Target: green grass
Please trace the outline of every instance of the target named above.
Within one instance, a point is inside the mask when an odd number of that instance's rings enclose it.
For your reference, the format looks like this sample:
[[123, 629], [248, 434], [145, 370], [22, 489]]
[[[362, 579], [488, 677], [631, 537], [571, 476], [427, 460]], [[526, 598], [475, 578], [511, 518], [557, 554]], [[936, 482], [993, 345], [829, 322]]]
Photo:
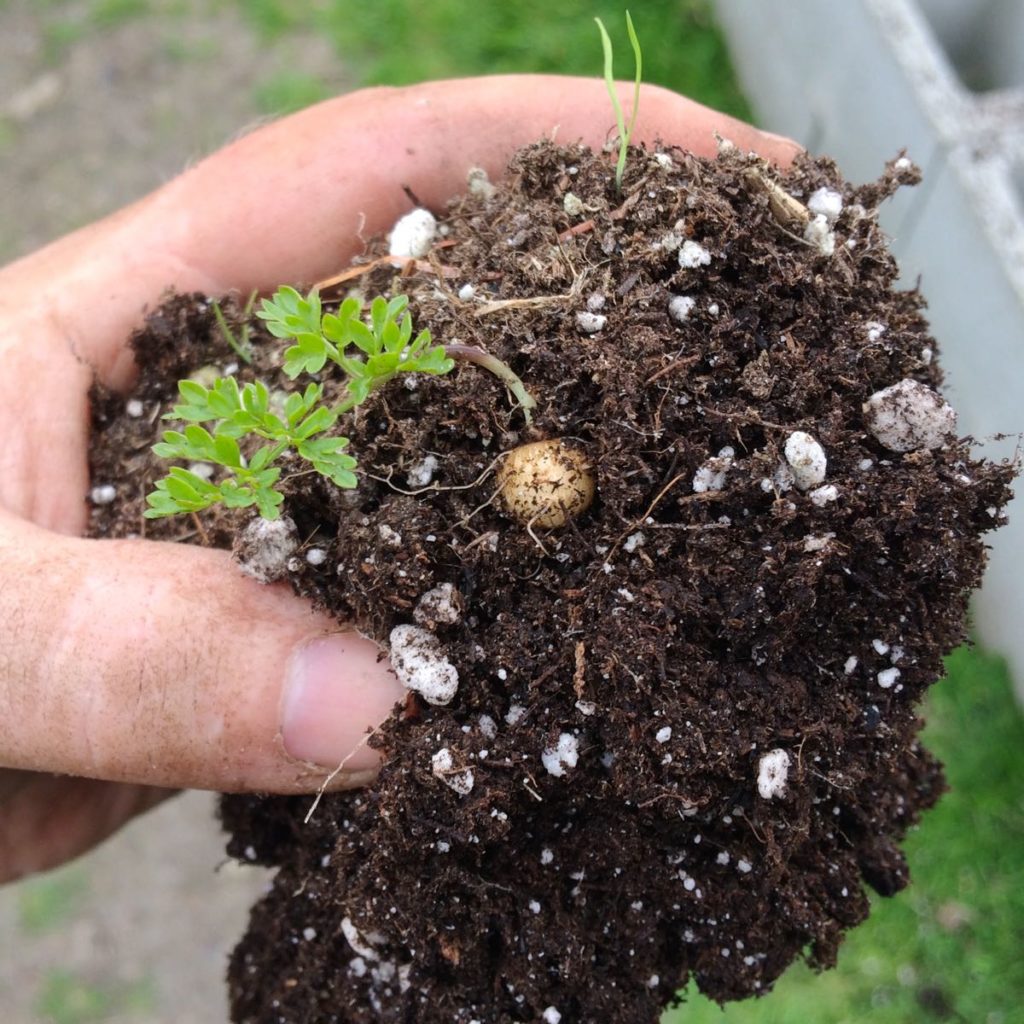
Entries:
[[[555, 5], [546, 0], [522, 0], [514, 4], [487, 4], [472, 0], [375, 0], [367, 5], [349, 0], [236, 0], [236, 7], [270, 45], [298, 31], [313, 31], [332, 40], [340, 60], [365, 84], [403, 84], [426, 79], [496, 72], [554, 72], [601, 76], [601, 46], [593, 17], [600, 16], [609, 28], [620, 60], [620, 75], [629, 76], [631, 64], [624, 26], [624, 4], [610, 0], [567, 0]], [[643, 50], [645, 81], [670, 87], [747, 120], [751, 114], [731, 72], [723, 38], [709, 17], [709, 4], [695, 0], [641, 0], [630, 7]]]
[[120, 1021], [137, 1020], [151, 1020], [156, 1001], [152, 984], [147, 980], [117, 984], [96, 984], [69, 971], [59, 970], [48, 974], [43, 981], [36, 1002], [36, 1013], [41, 1024], [99, 1024], [116, 1019]]
[[55, 872], [28, 879], [18, 889], [18, 916], [20, 929], [27, 934], [39, 934], [55, 929], [66, 923], [80, 909], [88, 887], [88, 879], [81, 865], [71, 864]]
[[948, 677], [934, 688], [927, 710], [926, 744], [944, 760], [951, 790], [905, 843], [913, 875], [910, 887], [894, 899], [875, 899], [871, 918], [847, 938], [836, 970], [817, 976], [801, 965], [790, 970], [766, 999], [727, 1006], [725, 1012], [697, 995], [679, 1010], [665, 1015], [664, 1024], [908, 1024], [949, 1021], [976, 1024], [1024, 1024], [1024, 725], [1003, 664], [995, 657], [962, 648], [948, 660]]
[[295, 111], [327, 98], [333, 93], [328, 85], [318, 77], [298, 71], [283, 71], [272, 76], [255, 89], [255, 102], [263, 114], [280, 115]]

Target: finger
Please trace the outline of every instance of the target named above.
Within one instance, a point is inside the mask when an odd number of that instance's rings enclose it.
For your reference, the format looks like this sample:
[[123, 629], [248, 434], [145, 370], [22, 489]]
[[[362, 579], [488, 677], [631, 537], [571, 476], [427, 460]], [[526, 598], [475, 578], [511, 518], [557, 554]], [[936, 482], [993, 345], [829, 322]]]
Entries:
[[365, 745], [365, 738], [404, 694], [373, 643], [313, 613], [283, 586], [262, 586], [241, 575], [222, 551], [143, 541], [92, 541], [56, 536], [8, 516], [0, 522], [0, 552], [8, 579], [19, 579], [19, 587], [0, 590], [0, 613], [6, 626], [0, 638], [0, 720], [4, 721], [0, 766], [178, 788], [287, 792], [315, 790], [327, 773], [345, 761], [342, 783], [357, 784], [371, 777], [379, 756]]
[[[467, 168], [476, 163], [497, 176], [515, 148], [546, 136], [600, 147], [613, 123], [612, 110], [602, 81], [550, 76], [497, 77], [436, 82], [400, 89], [363, 90], [322, 104], [265, 127], [223, 149], [143, 201], [9, 269], [6, 283], [20, 302], [10, 304], [14, 316], [32, 290], [17, 287], [18, 280], [59, 279], [60, 285], [44, 297], [59, 327], [114, 386], [125, 386], [133, 367], [122, 340], [138, 318], [142, 301], [153, 303], [167, 286], [218, 293], [234, 288], [267, 290], [284, 281], [312, 281], [340, 267], [362, 246], [361, 238], [386, 229], [409, 205], [401, 186], [409, 184], [425, 204], [438, 207], [464, 187]], [[789, 162], [799, 147], [656, 86], [643, 87], [635, 139], [649, 142], [658, 137], [702, 154], [713, 153], [715, 131], [778, 162]], [[632, 86], [623, 84], [619, 91], [628, 110]]]

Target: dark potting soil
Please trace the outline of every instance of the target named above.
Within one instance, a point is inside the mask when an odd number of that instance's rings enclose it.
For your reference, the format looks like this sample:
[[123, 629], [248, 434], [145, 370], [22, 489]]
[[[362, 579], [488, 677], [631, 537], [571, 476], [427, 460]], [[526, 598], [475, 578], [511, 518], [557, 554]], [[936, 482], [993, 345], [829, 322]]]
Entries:
[[[409, 296], [415, 324], [442, 342], [476, 345], [508, 362], [539, 402], [531, 426], [498, 379], [468, 364], [446, 377], [395, 378], [341, 426], [361, 464], [358, 490], [342, 493], [315, 475], [285, 477], [286, 508], [303, 542], [287, 573], [296, 590], [387, 646], [393, 627], [418, 621], [435, 634], [459, 676], [458, 694], [444, 707], [411, 696], [369, 741], [387, 753], [378, 782], [368, 790], [324, 797], [308, 822], [311, 798], [231, 795], [222, 804], [232, 854], [280, 869], [232, 960], [229, 981], [235, 1022], [604, 1022], [650, 1024], [690, 979], [717, 1001], [764, 994], [795, 957], [830, 967], [844, 932], [868, 915], [867, 886], [890, 896], [909, 881], [899, 840], [944, 788], [939, 764], [918, 744], [917, 703], [965, 632], [966, 603], [986, 560], [981, 535], [999, 524], [1014, 469], [973, 459], [966, 439], [899, 454], [868, 432], [862, 403], [902, 379], [941, 384], [919, 294], [895, 289], [896, 268], [875, 219], [879, 202], [918, 175], [905, 160], [892, 162], [878, 183], [853, 189], [827, 160], [801, 159], [790, 172], [770, 170], [731, 149], [709, 162], [676, 151], [632, 153], [621, 192], [616, 189], [608, 156], [542, 143], [518, 154], [504, 183], [452, 202], [430, 255], [399, 272], [376, 241], [343, 288]], [[143, 496], [166, 468], [149, 453], [182, 375], [235, 362], [204, 296], [173, 296], [133, 339], [142, 373], [130, 409], [124, 396], [96, 395], [93, 481], [117, 486], [119, 501], [93, 508], [93, 533], [231, 545], [246, 513], [145, 522]], [[593, 507], [561, 530], [526, 529], [492, 500], [500, 457], [522, 442], [559, 436], [586, 453], [598, 482]], [[770, 181], [804, 204], [822, 186], [843, 194], [831, 255], [803, 236], [802, 213]], [[827, 453], [826, 491], [794, 487], [783, 453], [793, 431], [809, 432]], [[239, 369], [280, 385], [280, 348], [253, 322], [256, 365]], [[413, 616], [422, 594], [449, 583], [456, 616]], [[773, 787], [767, 771], [776, 758], [784, 781]], [[224, 307], [237, 329], [243, 314], [230, 300]]]

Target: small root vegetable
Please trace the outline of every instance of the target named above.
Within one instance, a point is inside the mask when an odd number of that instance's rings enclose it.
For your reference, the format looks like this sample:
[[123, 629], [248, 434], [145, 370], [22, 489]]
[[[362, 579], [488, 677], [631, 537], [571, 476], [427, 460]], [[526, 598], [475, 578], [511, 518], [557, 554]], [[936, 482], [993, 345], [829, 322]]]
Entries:
[[595, 484], [592, 469], [584, 452], [560, 440], [555, 439], [530, 443], [513, 449], [507, 456], [498, 474], [498, 494], [501, 504], [512, 517], [524, 525], [558, 529], [587, 510], [594, 498]]

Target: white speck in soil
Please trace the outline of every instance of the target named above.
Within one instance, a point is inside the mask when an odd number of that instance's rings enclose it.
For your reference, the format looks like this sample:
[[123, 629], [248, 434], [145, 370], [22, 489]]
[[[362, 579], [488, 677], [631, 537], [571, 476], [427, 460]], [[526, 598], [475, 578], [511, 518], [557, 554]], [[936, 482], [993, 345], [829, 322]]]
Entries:
[[458, 623], [461, 618], [460, 598], [456, 589], [451, 583], [445, 582], [425, 592], [418, 601], [413, 613], [413, 617], [417, 623], [432, 627], [438, 624], [452, 625]]
[[511, 704], [505, 716], [506, 723], [511, 726], [519, 722], [526, 713], [527, 709], [524, 705], [518, 704]]
[[432, 213], [426, 209], [418, 208], [400, 218], [393, 227], [388, 239], [389, 255], [395, 257], [404, 257], [419, 258], [425, 256], [429, 251], [437, 232], [437, 223]]
[[829, 224], [833, 224], [841, 214], [843, 207], [843, 202], [841, 193], [823, 186], [812, 193], [807, 202], [807, 207], [811, 214], [824, 216]]
[[696, 300], [690, 296], [684, 295], [676, 295], [671, 298], [668, 304], [669, 317], [676, 322], [681, 324], [687, 321], [696, 304]]
[[578, 742], [572, 734], [561, 733], [555, 746], [544, 749], [541, 756], [542, 763], [549, 774], [558, 777], [564, 776], [566, 769], [575, 767], [578, 762]]
[[766, 800], [782, 796], [786, 790], [790, 761], [790, 757], [787, 751], [781, 748], [776, 748], [763, 755], [759, 760], [757, 782], [758, 791], [761, 797]]
[[390, 548], [399, 549], [403, 543], [402, 535], [387, 524], [380, 524], [378, 527], [378, 533], [383, 543]]
[[90, 499], [94, 505], [107, 505], [113, 503], [118, 495], [116, 489], [113, 485], [107, 484], [103, 484], [92, 487], [90, 491]]
[[586, 334], [593, 334], [602, 330], [605, 326], [607, 322], [607, 317], [602, 314], [594, 313], [587, 311], [578, 311], [576, 315], [576, 324], [579, 331]]
[[839, 492], [835, 485], [828, 484], [817, 488], [809, 492], [809, 498], [816, 507], [822, 508], [829, 503], [836, 501], [839, 496]]
[[459, 681], [458, 672], [448, 659], [439, 641], [433, 634], [418, 626], [403, 624], [392, 629], [389, 639], [391, 663], [400, 682], [405, 688], [417, 692], [430, 704], [439, 705], [450, 703], [457, 691]]
[[824, 481], [827, 465], [827, 461], [824, 449], [814, 437], [803, 431], [795, 431], [787, 439], [784, 449], [785, 458], [797, 488], [803, 491], [816, 487]]
[[934, 390], [912, 379], [906, 379], [875, 393], [862, 405], [868, 431], [884, 446], [892, 451], [903, 453], [922, 449], [933, 450], [942, 447], [956, 431], [957, 414]]
[[274, 582], [286, 575], [289, 559], [299, 547], [298, 534], [294, 523], [287, 515], [272, 521], [257, 517], [247, 524], [235, 540], [233, 555], [241, 570], [262, 583]]
[[900, 677], [901, 673], [898, 668], [893, 667], [879, 671], [877, 677], [878, 684], [883, 688], [887, 689], [892, 687]]
[[833, 255], [836, 241], [835, 234], [831, 229], [827, 218], [823, 213], [813, 217], [807, 224], [804, 231], [804, 238], [819, 250], [821, 255], [828, 257]]
[[441, 780], [458, 794], [464, 796], [469, 794], [472, 790], [475, 782], [473, 768], [456, 769], [453, 756], [450, 749], [446, 747], [440, 749], [432, 755], [431, 762], [432, 774]]
[[709, 251], [698, 243], [692, 240], [687, 240], [681, 246], [679, 252], [679, 266], [684, 269], [695, 269], [701, 266], [709, 265], [711, 261], [711, 255]]
[[432, 481], [438, 466], [438, 459], [433, 454], [428, 454], [420, 461], [409, 467], [406, 474], [407, 483], [410, 488], [417, 489], [427, 487]]

